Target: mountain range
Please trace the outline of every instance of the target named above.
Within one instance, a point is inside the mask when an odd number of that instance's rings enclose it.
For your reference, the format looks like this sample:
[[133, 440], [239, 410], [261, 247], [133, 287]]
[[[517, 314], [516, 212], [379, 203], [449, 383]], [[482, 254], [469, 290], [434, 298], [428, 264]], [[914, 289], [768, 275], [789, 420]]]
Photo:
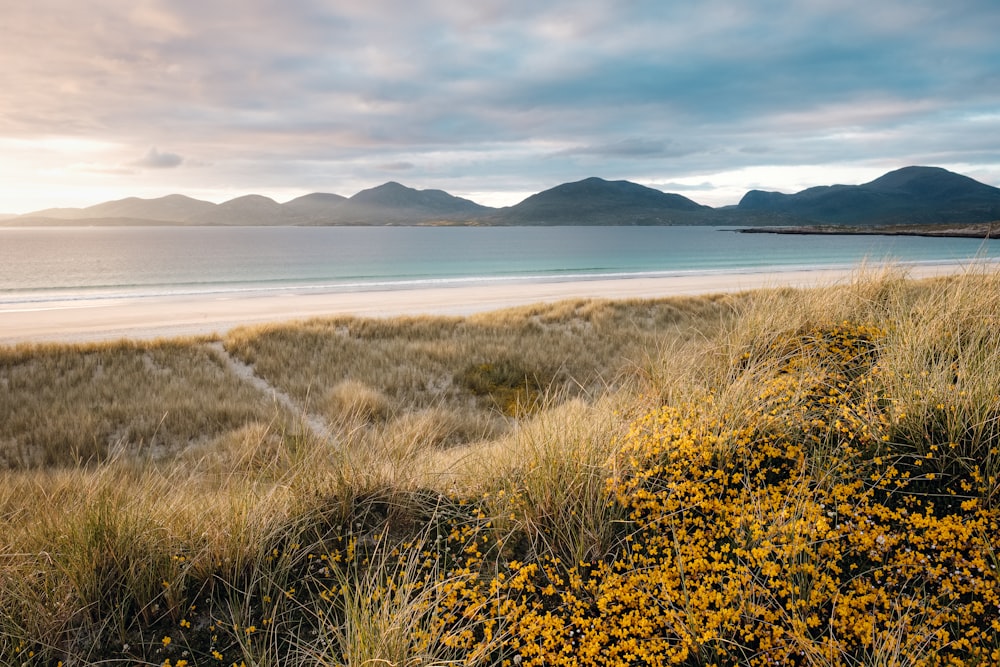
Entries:
[[967, 177], [937, 167], [906, 167], [888, 173], [868, 183], [855, 186], [839, 185], [815, 187], [791, 195], [753, 190], [744, 195], [738, 206], [740, 210], [783, 214], [814, 223], [841, 225], [927, 224], [940, 223], [976, 223], [1000, 220], [1000, 189], [979, 182]]
[[958, 224], [1000, 221], [1000, 189], [940, 168], [912, 166], [893, 171], [863, 185], [836, 185], [815, 187], [793, 194], [752, 190], [737, 205], [717, 208], [701, 205], [683, 196], [625, 181], [610, 181], [594, 177], [557, 186], [530, 196], [514, 206], [493, 209], [439, 190], [417, 190], [392, 181], [348, 197], [325, 193], [314, 193], [283, 203], [253, 193], [219, 204], [176, 194], [154, 199], [127, 198], [84, 208], [48, 209], [2, 220], [4, 225], [127, 224], [218, 225], [408, 225], [425, 224], [512, 225], [660, 225], [683, 224], [748, 225], [827, 225], [860, 226], [903, 224]]

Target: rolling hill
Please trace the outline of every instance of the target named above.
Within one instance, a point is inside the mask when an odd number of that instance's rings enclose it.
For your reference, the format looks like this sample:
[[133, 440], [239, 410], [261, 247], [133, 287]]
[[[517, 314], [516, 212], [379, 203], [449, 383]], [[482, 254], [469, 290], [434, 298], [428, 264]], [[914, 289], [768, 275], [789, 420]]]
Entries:
[[330, 219], [335, 220], [334, 224], [412, 224], [442, 222], [456, 223], [475, 220], [496, 210], [439, 190], [416, 190], [392, 181], [377, 187], [361, 191], [345, 201], [330, 212]]
[[56, 224], [80, 221], [89, 224], [158, 224], [171, 223], [189, 225], [352, 225], [454, 223], [475, 220], [496, 210], [439, 190], [416, 190], [392, 181], [380, 186], [362, 191], [350, 198], [328, 193], [312, 193], [281, 204], [267, 197], [251, 194], [217, 204], [180, 195], [172, 195], [155, 199], [128, 198], [84, 208], [48, 209], [8, 219], [8, 224]]
[[436, 189], [417, 190], [393, 181], [362, 191], [348, 198], [337, 194], [314, 193], [283, 203], [258, 195], [248, 195], [218, 204], [176, 194], [154, 199], [127, 198], [84, 208], [49, 209], [1, 220], [3, 225], [114, 224], [249, 225], [426, 225], [430, 224], [507, 225], [647, 225], [700, 224], [748, 226], [826, 225], [857, 226], [971, 224], [1000, 221], [1000, 189], [940, 168], [915, 166], [894, 170], [866, 184], [819, 186], [791, 194], [758, 190], [749, 191], [736, 206], [710, 208], [684, 197], [624, 180], [610, 181], [595, 177], [556, 186], [530, 196], [514, 206], [496, 209]]
[[667, 193], [627, 181], [608, 181], [594, 176], [577, 182], [563, 184], [531, 196], [515, 206], [503, 209], [487, 220], [499, 224], [556, 225], [584, 224], [589, 225], [640, 225], [701, 224], [710, 221], [712, 209], [679, 195]]

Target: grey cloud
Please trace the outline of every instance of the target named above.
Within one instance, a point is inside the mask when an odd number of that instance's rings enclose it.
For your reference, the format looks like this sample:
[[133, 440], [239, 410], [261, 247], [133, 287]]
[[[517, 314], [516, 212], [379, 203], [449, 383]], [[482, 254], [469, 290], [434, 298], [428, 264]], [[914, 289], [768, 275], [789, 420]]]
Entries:
[[396, 161], [378, 165], [379, 168], [388, 171], [404, 171], [413, 170], [417, 165], [407, 161]]
[[184, 162], [184, 158], [179, 155], [171, 153], [161, 153], [155, 147], [150, 149], [144, 157], [131, 163], [133, 166], [148, 169], [168, 169], [178, 167]]
[[614, 142], [573, 148], [558, 152], [563, 155], [582, 155], [623, 158], [632, 157], [640, 158], [645, 157], [678, 157], [691, 154], [694, 149], [682, 147], [670, 141], [635, 138], [631, 138]]

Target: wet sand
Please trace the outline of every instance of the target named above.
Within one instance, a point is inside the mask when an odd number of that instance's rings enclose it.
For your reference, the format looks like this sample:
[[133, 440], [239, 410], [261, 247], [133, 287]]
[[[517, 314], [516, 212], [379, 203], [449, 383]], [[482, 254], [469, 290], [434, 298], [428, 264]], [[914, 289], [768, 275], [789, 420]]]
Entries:
[[[832, 285], [849, 280], [856, 270], [811, 270], [584, 280], [439, 287], [405, 290], [346, 292], [295, 292], [192, 295], [0, 305], [0, 345], [27, 342], [84, 342], [220, 334], [241, 325], [340, 315], [379, 317], [406, 315], [463, 315], [540, 302], [550, 302], [573, 298], [647, 298], [732, 292], [768, 287]], [[914, 278], [962, 272], [967, 263], [909, 267], [908, 274]]]

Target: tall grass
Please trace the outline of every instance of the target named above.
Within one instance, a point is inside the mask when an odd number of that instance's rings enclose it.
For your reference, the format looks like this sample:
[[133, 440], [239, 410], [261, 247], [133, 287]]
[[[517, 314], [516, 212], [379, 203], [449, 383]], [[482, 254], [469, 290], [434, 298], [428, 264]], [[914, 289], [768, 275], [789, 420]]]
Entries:
[[187, 445], [206, 441], [226, 431], [276, 417], [289, 429], [294, 423], [294, 415], [276, 412], [267, 398], [235, 377], [209, 348], [197, 341], [122, 342], [77, 347], [52, 345], [0, 348], [0, 385], [4, 386], [0, 408], [0, 467], [18, 468], [97, 463], [123, 450], [143, 458], [168, 458]]
[[365, 409], [379, 415], [425, 409], [505, 411], [507, 395], [524, 386], [537, 393], [552, 389], [567, 397], [604, 390], [655, 341], [688, 336], [690, 331], [714, 327], [730, 310], [729, 300], [704, 298], [643, 302], [573, 301], [555, 305], [534, 306], [463, 318], [405, 318], [390, 320], [338, 319], [244, 329], [232, 332], [225, 342], [228, 351], [254, 367], [259, 375], [300, 401], [307, 411], [318, 414], [344, 411], [344, 393], [360, 398], [362, 386], [368, 405]]
[[[0, 659], [3, 664], [372, 665], [806, 664], [819, 665], [1000, 663], [1000, 563], [991, 538], [1000, 522], [998, 467], [1000, 360], [1000, 277], [986, 272], [917, 283], [888, 269], [858, 275], [847, 284], [809, 290], [768, 290], [726, 297], [642, 302], [573, 301], [472, 317], [316, 321], [239, 330], [224, 340], [225, 349], [297, 404], [298, 414], [239, 376], [205, 340], [74, 347], [22, 347], [0, 351], [5, 468], [0, 480]], [[302, 425], [317, 415], [328, 425], [325, 433]]]
[[459, 485], [486, 499], [487, 512], [493, 517], [502, 539], [511, 534], [519, 536], [525, 543], [511, 546], [517, 558], [531, 560], [544, 556], [554, 556], [569, 563], [603, 559], [614, 550], [621, 535], [625, 514], [612, 503], [607, 481], [617, 443], [624, 434], [624, 421], [617, 416], [609, 398], [590, 405], [576, 398], [540, 412], [512, 432], [471, 454], [458, 464]]

